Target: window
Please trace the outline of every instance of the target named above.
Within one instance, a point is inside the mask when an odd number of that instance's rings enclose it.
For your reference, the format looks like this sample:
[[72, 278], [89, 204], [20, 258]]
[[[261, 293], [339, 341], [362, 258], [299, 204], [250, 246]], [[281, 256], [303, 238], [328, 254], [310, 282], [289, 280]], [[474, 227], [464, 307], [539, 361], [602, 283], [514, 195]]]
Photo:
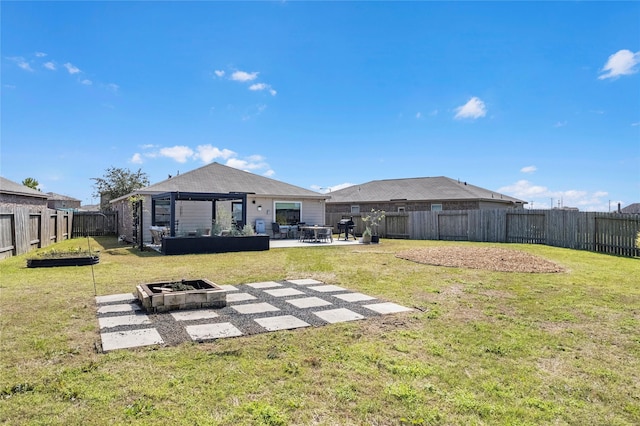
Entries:
[[275, 211], [275, 222], [276, 222], [282, 225], [292, 224], [296, 224], [300, 222], [301, 218], [301, 202], [275, 202], [274, 213]]
[[398, 207], [397, 210], [398, 213], [405, 213], [405, 207]]
[[164, 227], [170, 226], [170, 200], [157, 200], [155, 204], [155, 225], [158, 226], [166, 226]]
[[442, 211], [442, 204], [431, 204], [431, 211]]
[[242, 220], [242, 202], [232, 202], [232, 217], [233, 223], [237, 224], [241, 222]]
[[356, 206], [351, 206], [351, 214], [359, 214], [360, 212], [360, 206], [358, 205], [354, 205]]

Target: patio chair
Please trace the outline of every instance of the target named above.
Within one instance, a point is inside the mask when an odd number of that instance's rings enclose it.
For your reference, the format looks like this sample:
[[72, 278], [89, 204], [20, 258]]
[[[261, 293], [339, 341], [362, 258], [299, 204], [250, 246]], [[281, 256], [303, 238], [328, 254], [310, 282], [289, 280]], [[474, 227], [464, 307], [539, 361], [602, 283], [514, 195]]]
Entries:
[[323, 229], [318, 230], [318, 240], [326, 242], [326, 241], [331, 240], [332, 242], [332, 232], [331, 228], [327, 228]]
[[288, 235], [288, 230], [281, 230], [279, 224], [274, 222], [272, 225], [273, 238], [275, 239], [277, 234], [280, 238], [286, 238]]

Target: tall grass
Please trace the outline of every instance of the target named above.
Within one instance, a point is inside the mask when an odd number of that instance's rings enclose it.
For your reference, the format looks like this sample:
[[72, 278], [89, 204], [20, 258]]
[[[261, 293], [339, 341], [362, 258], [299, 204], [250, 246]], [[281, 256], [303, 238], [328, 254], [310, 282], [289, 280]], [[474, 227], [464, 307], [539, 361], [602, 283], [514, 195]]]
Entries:
[[[26, 269], [26, 255], [0, 261], [0, 420], [7, 425], [163, 424], [234, 425], [389, 425], [402, 424], [413, 425], [540, 425], [549, 424], [594, 425], [640, 425], [640, 264], [638, 260], [536, 245], [500, 245], [509, 249], [525, 251], [563, 265], [567, 272], [556, 274], [506, 273], [415, 264], [395, 257], [395, 253], [413, 248], [481, 244], [388, 240], [373, 246], [273, 249], [265, 252], [166, 256], [118, 245], [115, 239], [69, 240], [55, 245], [59, 250], [89, 243], [101, 253], [100, 263], [94, 266], [95, 287], [90, 267]], [[115, 351], [104, 354], [95, 352], [99, 334], [94, 296], [133, 291], [137, 283], [174, 279], [204, 277], [220, 284], [239, 284], [255, 281], [314, 278], [415, 308], [413, 312], [347, 323], [176, 346]]]

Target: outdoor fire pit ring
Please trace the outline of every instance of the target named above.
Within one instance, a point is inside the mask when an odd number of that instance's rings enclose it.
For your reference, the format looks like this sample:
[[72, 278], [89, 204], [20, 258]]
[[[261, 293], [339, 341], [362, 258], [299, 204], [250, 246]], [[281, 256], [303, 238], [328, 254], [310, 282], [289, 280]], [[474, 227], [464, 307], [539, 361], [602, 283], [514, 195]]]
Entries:
[[140, 284], [136, 288], [136, 296], [143, 308], [148, 312], [164, 312], [175, 310], [209, 308], [221, 308], [226, 306], [226, 291], [214, 283], [206, 279], [172, 281]]

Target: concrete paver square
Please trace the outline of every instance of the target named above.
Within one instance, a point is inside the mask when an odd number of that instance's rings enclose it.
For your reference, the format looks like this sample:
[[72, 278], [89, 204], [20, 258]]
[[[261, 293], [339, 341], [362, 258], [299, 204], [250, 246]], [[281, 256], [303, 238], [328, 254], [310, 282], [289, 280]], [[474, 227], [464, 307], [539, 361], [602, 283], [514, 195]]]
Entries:
[[123, 315], [111, 317], [106, 317], [98, 318], [100, 329], [106, 328], [110, 328], [120, 326], [141, 325], [150, 324], [151, 322], [147, 315], [141, 315], [130, 314], [126, 315]]
[[107, 305], [99, 307], [97, 311], [99, 314], [119, 312], [129, 312], [141, 310], [140, 306], [136, 304], [132, 303], [126, 303], [128, 304], [123, 304]]
[[245, 284], [253, 288], [260, 289], [276, 287], [279, 287], [283, 285], [273, 281], [268, 281], [270, 282], [262, 282]]
[[307, 285], [318, 284], [322, 284], [322, 282], [314, 279], [297, 279], [295, 280], [286, 280], [289, 282], [296, 285]]
[[257, 298], [256, 297], [248, 293], [231, 293], [226, 296], [226, 301], [229, 302], [237, 302], [249, 300], [254, 300]]
[[158, 344], [163, 344], [164, 342], [157, 330], [154, 328], [148, 328], [146, 329], [142, 329], [116, 332], [102, 333], [101, 337], [102, 341], [102, 348], [104, 352], [112, 350], [144, 346]]
[[255, 303], [240, 305], [232, 306], [232, 308], [241, 314], [253, 314], [258, 313], [276, 311], [280, 309], [266, 302], [261, 303]]
[[287, 302], [299, 308], [304, 308], [317, 307], [322, 306], [331, 305], [332, 303], [320, 298], [316, 297], [305, 297], [307, 298], [302, 298], [287, 300]]
[[353, 302], [370, 300], [374, 300], [375, 298], [362, 293], [349, 293], [345, 294], [338, 294], [334, 296], [348, 302]]
[[237, 291], [238, 289], [238, 288], [232, 285], [219, 285], [219, 287], [223, 289], [225, 291]]
[[171, 313], [172, 317], [177, 321], [184, 321], [195, 320], [208, 319], [215, 318], [219, 316], [219, 314], [211, 310], [207, 309], [205, 310], [188, 310], [176, 312]]
[[334, 323], [350, 321], [364, 319], [365, 317], [357, 313], [345, 308], [336, 309], [314, 312], [315, 315], [324, 320], [330, 323]]
[[121, 294], [117, 294], [101, 296], [95, 296], [96, 303], [101, 304], [101, 303], [122, 302], [128, 302], [136, 300], [136, 297], [131, 293], [125, 293]]
[[281, 297], [299, 295], [301, 295], [306, 294], [298, 290], [291, 288], [285, 288], [281, 289], [265, 290], [265, 293], [267, 293], [275, 297]]
[[232, 324], [227, 322], [225, 323], [207, 324], [188, 326], [184, 328], [193, 340], [201, 340], [234, 337], [241, 336], [243, 333]]
[[412, 311], [412, 309], [400, 305], [395, 303], [389, 302], [374, 304], [366, 305], [362, 306], [369, 309], [382, 314], [386, 314], [404, 312], [408, 311]]
[[330, 292], [345, 291], [346, 289], [342, 287], [334, 285], [323, 285], [321, 286], [307, 287], [307, 288], [320, 292]]
[[290, 315], [285, 315], [283, 316], [260, 318], [255, 319], [256, 322], [268, 331], [272, 331], [307, 327], [311, 325], [301, 320], [294, 316]]

